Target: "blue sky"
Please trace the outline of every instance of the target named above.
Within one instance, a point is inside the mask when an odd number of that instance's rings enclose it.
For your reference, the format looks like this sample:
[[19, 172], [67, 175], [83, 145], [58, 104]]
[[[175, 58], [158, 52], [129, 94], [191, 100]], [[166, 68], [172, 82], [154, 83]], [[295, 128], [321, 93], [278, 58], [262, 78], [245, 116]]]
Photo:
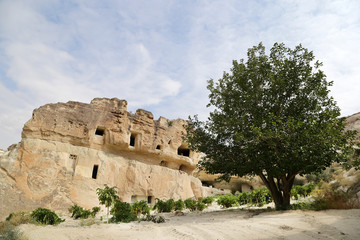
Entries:
[[208, 93], [206, 87], [206, 80], [220, 78], [223, 72], [230, 69], [232, 60], [246, 58], [246, 50], [262, 41], [268, 49], [276, 42], [282, 42], [291, 47], [301, 43], [315, 54], [316, 58], [324, 63], [323, 69], [330, 80], [335, 81], [331, 92], [340, 107], [344, 117], [360, 111], [360, 0], [324, 1], [320, 0], [258, 1], [241, 0], [235, 1], [188, 0], [128, 1], [119, 0], [109, 1], [88, 0], [78, 1], [43, 0], [0, 0], [0, 148], [5, 149], [11, 144], [20, 141], [22, 128], [25, 122], [30, 119], [33, 109], [48, 103], [74, 101], [89, 102], [96, 97], [115, 97], [128, 100], [128, 110], [134, 112], [138, 107], [152, 111], [156, 119], [161, 116], [172, 119], [197, 114], [204, 120], [207, 115]]

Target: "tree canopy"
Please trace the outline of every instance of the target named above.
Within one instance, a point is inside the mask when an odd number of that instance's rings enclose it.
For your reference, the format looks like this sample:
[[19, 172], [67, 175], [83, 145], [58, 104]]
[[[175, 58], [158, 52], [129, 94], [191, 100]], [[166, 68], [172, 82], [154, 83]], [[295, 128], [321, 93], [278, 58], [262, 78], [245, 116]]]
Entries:
[[351, 131], [344, 132], [345, 118], [339, 118], [340, 110], [333, 98], [329, 94], [329, 87], [333, 83], [326, 80], [326, 76], [320, 68], [323, 64], [316, 60], [312, 52], [299, 45], [292, 49], [282, 44], [275, 43], [267, 56], [264, 45], [262, 43], [247, 50], [247, 60], [234, 61], [230, 72], [224, 72], [222, 78], [217, 81], [210, 79], [208, 85], [210, 103], [207, 105], [214, 108], [206, 122], [199, 121], [197, 116], [190, 117], [188, 126], [186, 139], [191, 149], [205, 153], [206, 157], [200, 162], [200, 167], [209, 173], [214, 174], [221, 173], [224, 180], [231, 176], [258, 175], [270, 191], [272, 195], [277, 208], [288, 208], [290, 203], [290, 192], [296, 175], [318, 172], [336, 162], [346, 162], [352, 153], [355, 133]]

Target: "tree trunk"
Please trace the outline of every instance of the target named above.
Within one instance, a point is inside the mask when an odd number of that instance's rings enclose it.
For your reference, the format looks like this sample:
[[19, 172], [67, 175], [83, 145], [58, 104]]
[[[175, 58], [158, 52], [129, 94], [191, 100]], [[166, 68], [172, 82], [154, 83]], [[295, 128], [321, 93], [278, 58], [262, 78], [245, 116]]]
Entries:
[[263, 181], [270, 192], [274, 201], [276, 210], [286, 210], [290, 208], [291, 189], [295, 178], [296, 174], [288, 174], [288, 176], [283, 176], [280, 180], [279, 178], [277, 184], [275, 183], [274, 178], [270, 176], [266, 177], [263, 173], [258, 174], [262, 180]]

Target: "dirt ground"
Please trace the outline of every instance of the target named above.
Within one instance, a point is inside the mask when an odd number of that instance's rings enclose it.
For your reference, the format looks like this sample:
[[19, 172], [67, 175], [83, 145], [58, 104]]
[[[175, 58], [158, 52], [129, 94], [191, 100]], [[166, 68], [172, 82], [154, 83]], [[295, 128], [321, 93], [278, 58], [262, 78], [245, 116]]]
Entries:
[[360, 210], [343, 210], [309, 211], [294, 210], [288, 211], [244, 210], [239, 209], [232, 209], [228, 210], [187, 213], [183, 216], [177, 216], [173, 213], [164, 214], [166, 221], [165, 223], [157, 224], [150, 222], [138, 222], [114, 224], [94, 224], [90, 226], [83, 226], [86, 222], [79, 220], [66, 219], [66, 221], [57, 226], [38, 226], [29, 224], [20, 226], [20, 230], [31, 240], [47, 240], [52, 239], [61, 240], [104, 239], [149, 239], [153, 240], [162, 239], [193, 239], [216, 240], [247, 239], [300, 239], [360, 239]]

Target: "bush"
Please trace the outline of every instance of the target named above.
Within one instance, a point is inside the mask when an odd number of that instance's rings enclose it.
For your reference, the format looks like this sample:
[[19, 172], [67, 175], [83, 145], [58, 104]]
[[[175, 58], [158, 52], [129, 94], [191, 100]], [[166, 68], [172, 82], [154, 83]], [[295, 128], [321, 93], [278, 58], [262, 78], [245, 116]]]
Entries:
[[251, 192], [251, 195], [250, 193], [251, 199], [250, 204], [252, 205], [261, 207], [262, 206], [265, 204], [272, 202], [272, 200], [273, 200], [269, 191], [267, 188], [260, 188]]
[[243, 193], [239, 193], [237, 197], [237, 202], [238, 200], [239, 205], [243, 205], [247, 204], [251, 202], [251, 194], [247, 192], [241, 192]]
[[321, 210], [332, 209], [360, 209], [360, 203], [359, 199], [356, 194], [351, 193], [339, 190], [326, 189], [321, 192], [319, 192], [318, 196], [314, 197], [314, 202], [300, 202], [291, 205], [291, 209]]
[[311, 192], [315, 189], [315, 185], [312, 183], [308, 184], [306, 187], [305, 185], [305, 190], [306, 194], [305, 197], [310, 195]]
[[351, 193], [340, 190], [325, 190], [325, 191], [321, 193], [316, 197], [314, 202], [313, 203], [314, 208], [315, 210], [336, 209], [359, 209], [360, 207], [360, 203], [359, 199], [356, 194]]
[[220, 196], [217, 201], [218, 204], [224, 208], [228, 208], [234, 206], [238, 205], [237, 204], [237, 198], [236, 196], [231, 194], [227, 194], [227, 195]]
[[197, 201], [193, 199], [189, 198], [184, 201], [185, 207], [191, 211], [195, 211], [197, 207]]
[[93, 207], [92, 209], [91, 216], [94, 217], [95, 217], [98, 212], [100, 211], [100, 207]]
[[292, 188], [290, 192], [291, 196], [296, 200], [300, 199], [299, 198], [299, 195], [297, 189], [296, 188]]
[[203, 199], [199, 198], [199, 201], [197, 201], [193, 199], [189, 198], [184, 201], [185, 207], [191, 211], [196, 211], [194, 210], [203, 211], [207, 206], [204, 202], [203, 204]]
[[[209, 196], [207, 197], [206, 197], [202, 199], [201, 198], [201, 202], [209, 206], [210, 205], [213, 203], [214, 199], [214, 197]], [[199, 200], [200, 202], [200, 199]]]
[[52, 211], [48, 209], [42, 208], [38, 208], [32, 212], [30, 216], [37, 222], [41, 224], [50, 225], [56, 225], [60, 223], [65, 221], [57, 216], [57, 214]]
[[239, 193], [237, 196], [237, 201], [239, 204], [240, 205], [248, 204], [249, 205], [258, 206], [260, 207], [273, 201], [272, 197], [268, 189], [266, 188], [261, 188], [259, 189], [254, 190], [251, 192], [247, 192]]
[[110, 211], [113, 216], [112, 217], [110, 220], [110, 222], [115, 222], [113, 223], [122, 222], [128, 222], [137, 220], [137, 218], [133, 211], [131, 204], [125, 202], [119, 201], [121, 200], [116, 200], [113, 207], [112, 207], [111, 211]]
[[15, 213], [10, 213], [8, 217], [7, 216], [6, 221], [10, 224], [14, 226], [18, 226], [18, 225], [30, 223], [34, 222], [32, 218], [31, 217], [29, 212], [19, 212]]
[[165, 222], [165, 218], [161, 216], [149, 215], [146, 216], [146, 217], [141, 220], [147, 221], [151, 221], [155, 223], [163, 223]]
[[156, 199], [156, 203], [153, 208], [155, 210], [157, 209], [159, 213], [164, 212], [170, 212], [174, 209], [175, 205], [175, 201], [172, 199], [166, 200], [168, 201], [163, 201], [157, 198]]
[[91, 212], [90, 211], [85, 209], [81, 207], [76, 204], [74, 205], [68, 209], [70, 213], [72, 213], [71, 217], [75, 219], [87, 219], [91, 214]]
[[179, 199], [180, 200], [175, 201], [175, 209], [173, 210], [178, 211], [182, 211], [184, 209], [185, 205], [183, 200]]
[[201, 211], [203, 211], [206, 207], [207, 209], [207, 205], [201, 201], [198, 201], [196, 204], [196, 210]]
[[145, 215], [149, 215], [150, 213], [150, 208], [147, 203], [146, 201], [142, 200], [138, 202], [135, 202], [132, 204], [132, 208], [134, 215], [139, 216], [140, 214]]
[[16, 227], [7, 221], [5, 222], [0, 222], [0, 239], [11, 240], [19, 240], [26, 239], [23, 235], [19, 230], [15, 228]]
[[299, 199], [299, 195], [300, 196], [304, 198], [310, 195], [311, 192], [315, 189], [315, 185], [312, 183], [308, 184], [310, 185], [304, 186], [295, 186], [295, 187], [291, 189], [291, 197], [292, 195], [294, 199], [297, 200]]
[[87, 210], [81, 207], [76, 204], [75, 205], [71, 207], [68, 209], [70, 213], [72, 213], [71, 217], [75, 219], [86, 219], [90, 216], [95, 217], [98, 212], [100, 211], [100, 207], [93, 207], [92, 210], [93, 211]]

